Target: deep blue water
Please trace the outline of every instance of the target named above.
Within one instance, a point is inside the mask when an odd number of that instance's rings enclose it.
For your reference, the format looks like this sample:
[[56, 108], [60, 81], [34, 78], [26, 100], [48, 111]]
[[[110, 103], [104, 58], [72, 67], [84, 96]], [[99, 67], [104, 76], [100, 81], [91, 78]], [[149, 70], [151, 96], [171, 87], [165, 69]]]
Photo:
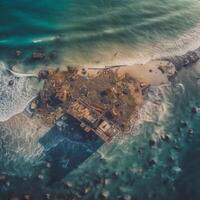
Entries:
[[[186, 52], [191, 43], [199, 44], [199, 33], [200, 5], [198, 0], [122, 0], [43, 0], [39, 1], [25, 0], [0, 0], [0, 58], [2, 62], [0, 66], [0, 120], [0, 175], [6, 175], [6, 179], [0, 179], [0, 199], [7, 200], [14, 196], [23, 196], [26, 192], [35, 200], [41, 200], [45, 193], [50, 193], [53, 199], [66, 199], [75, 195], [80, 199], [91, 200], [102, 200], [102, 194], [108, 194], [108, 199], [114, 200], [118, 199], [157, 200], [199, 200], [199, 166], [200, 162], [199, 155], [200, 136], [199, 127], [200, 113], [192, 114], [191, 109], [195, 106], [200, 109], [200, 99], [198, 74], [194, 67], [198, 68], [199, 64], [179, 73], [172, 85], [151, 88], [142, 111], [140, 125], [131, 135], [123, 139], [116, 139], [112, 145], [105, 145], [99, 138], [93, 138], [92, 142], [86, 138], [74, 120], [70, 118], [64, 119], [65, 123], [61, 127], [59, 123], [49, 130], [36, 120], [31, 120], [22, 114], [13, 115], [24, 109], [22, 104], [33, 96], [38, 89], [38, 85], [31, 79], [16, 79], [5, 73], [2, 66], [11, 65], [26, 71], [57, 65], [78, 64], [82, 65], [91, 64], [107, 64], [136, 59], [138, 63], [142, 62], [147, 58], [167, 52], [175, 54], [177, 50]], [[32, 52], [39, 50], [47, 55], [48, 59], [35, 63], [30, 60]], [[11, 79], [15, 79], [15, 90], [11, 91], [6, 83]], [[180, 129], [180, 120], [185, 120], [188, 126]], [[149, 144], [149, 139], [154, 139], [157, 143], [152, 148]], [[161, 135], [165, 133], [170, 137], [169, 141], [163, 140]], [[156, 165], [152, 167], [148, 164], [151, 159], [156, 160]], [[190, 136], [188, 132], [189, 128], [194, 128], [194, 135]], [[17, 57], [15, 51], [19, 50], [23, 53]], [[50, 56], [52, 52], [56, 54], [54, 58]], [[10, 120], [4, 121], [8, 115]], [[182, 40], [178, 40], [181, 36]]]

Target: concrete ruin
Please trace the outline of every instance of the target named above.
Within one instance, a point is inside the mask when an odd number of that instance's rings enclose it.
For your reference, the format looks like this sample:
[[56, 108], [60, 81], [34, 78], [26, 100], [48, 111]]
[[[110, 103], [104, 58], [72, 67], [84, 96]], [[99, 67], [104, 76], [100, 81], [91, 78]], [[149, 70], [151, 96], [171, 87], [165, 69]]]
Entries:
[[84, 69], [80, 69], [73, 67], [69, 67], [61, 70], [57, 69], [41, 70], [38, 75], [38, 80], [44, 80], [44, 86], [37, 97], [30, 105], [30, 109], [33, 114], [41, 117], [44, 122], [50, 125], [55, 123], [60, 118], [64, 115], [70, 115], [80, 122], [80, 127], [85, 130], [86, 134], [96, 134], [106, 142], [110, 143], [113, 137], [119, 134], [124, 134], [129, 132], [132, 126], [131, 122], [133, 118], [137, 118], [137, 113], [143, 102], [143, 85], [138, 81], [126, 73], [122, 74], [118, 73], [117, 69], [112, 69], [106, 68], [102, 70], [99, 70], [97, 74], [90, 74]]

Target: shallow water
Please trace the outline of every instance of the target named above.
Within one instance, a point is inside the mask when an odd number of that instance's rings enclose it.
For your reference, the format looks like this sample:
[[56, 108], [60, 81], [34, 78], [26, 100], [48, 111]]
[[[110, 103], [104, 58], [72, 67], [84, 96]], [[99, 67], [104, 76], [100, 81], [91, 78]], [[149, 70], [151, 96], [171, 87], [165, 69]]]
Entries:
[[[109, 194], [108, 199], [115, 200], [125, 196], [140, 200], [199, 199], [200, 195], [198, 191], [199, 183], [199, 173], [198, 166], [200, 162], [198, 157], [199, 151], [199, 121], [200, 113], [192, 114], [191, 110], [193, 106], [200, 108], [200, 100], [198, 73], [191, 67], [180, 72], [174, 83], [157, 87], [151, 87], [141, 112], [137, 127], [133, 130], [131, 135], [125, 138], [116, 138], [113, 144], [107, 145], [97, 138], [92, 143], [84, 139], [81, 131], [74, 122], [69, 119], [64, 119], [65, 123], [55, 125], [52, 129], [47, 128], [37, 120], [30, 120], [24, 113], [16, 115], [24, 109], [26, 104], [37, 93], [39, 86], [34, 79], [26, 77], [15, 78], [10, 75], [1, 67], [0, 74], [0, 174], [5, 174], [9, 176], [6, 181], [0, 181], [0, 198], [9, 199], [13, 194], [21, 195], [29, 191], [33, 199], [40, 200], [43, 193], [50, 192], [53, 199], [61, 199], [74, 193], [82, 199], [101, 199], [103, 190]], [[140, 0], [109, 1], [99, 0], [90, 1], [86, 0], [62, 0], [58, 1], [48, 0], [41, 1], [21, 0], [11, 1], [1, 0], [0, 5], [0, 57], [2, 61], [21, 69], [28, 71], [58, 64], [65, 65], [70, 63], [102, 65], [117, 64], [133, 62], [144, 62], [149, 59], [161, 56], [180, 54], [199, 45], [199, 31], [200, 5], [198, 0], [163, 0], [146, 1]], [[36, 64], [27, 62], [32, 52], [41, 47], [47, 54], [53, 51], [58, 51], [58, 57], [56, 61], [40, 62]], [[185, 120], [189, 126], [180, 129], [180, 120]], [[22, 50], [22, 55], [17, 58], [14, 54], [17, 49]], [[8, 84], [9, 79], [14, 79], [14, 86], [10, 88]], [[190, 127], [194, 128], [194, 135], [190, 136], [188, 132]], [[155, 140], [155, 145], [151, 147], [148, 143], [151, 139]], [[153, 159], [157, 163], [152, 166], [148, 162]], [[89, 188], [87, 193], [82, 192], [84, 188]], [[162, 139], [166, 133], [168, 138]], [[62, 182], [68, 182], [67, 186]]]

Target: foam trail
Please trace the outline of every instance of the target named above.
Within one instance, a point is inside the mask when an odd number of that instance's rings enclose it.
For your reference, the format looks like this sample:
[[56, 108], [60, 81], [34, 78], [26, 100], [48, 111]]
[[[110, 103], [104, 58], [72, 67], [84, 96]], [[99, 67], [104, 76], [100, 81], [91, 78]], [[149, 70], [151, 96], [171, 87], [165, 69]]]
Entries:
[[0, 162], [1, 170], [11, 175], [14, 174], [20, 176], [30, 176], [36, 171], [36, 167], [42, 162], [44, 155], [44, 149], [42, 145], [37, 141], [48, 131], [48, 127], [44, 126], [40, 120], [35, 118], [30, 118], [23, 113], [19, 113], [5, 122], [0, 122], [0, 136], [1, 140], [0, 147]]

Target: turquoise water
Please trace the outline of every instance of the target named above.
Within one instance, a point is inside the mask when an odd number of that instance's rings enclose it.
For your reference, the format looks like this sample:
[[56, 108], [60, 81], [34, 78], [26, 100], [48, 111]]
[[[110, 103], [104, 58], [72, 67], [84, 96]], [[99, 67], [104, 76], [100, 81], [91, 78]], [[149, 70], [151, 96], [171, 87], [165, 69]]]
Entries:
[[[27, 71], [60, 64], [65, 65], [70, 63], [83, 65], [87, 64], [98, 65], [125, 62], [143, 62], [155, 56], [184, 52], [199, 45], [200, 40], [199, 35], [200, 3], [196, 0], [153, 0], [149, 1], [141, 0], [125, 0], [121, 1], [113, 0], [43, 0], [39, 1], [21, 0], [0, 0], [0, 58], [2, 62], [0, 68], [0, 175], [5, 174], [9, 177], [4, 181], [0, 181], [0, 199], [6, 200], [15, 195], [20, 196], [27, 192], [31, 195], [32, 199], [41, 200], [44, 193], [51, 193], [53, 199], [64, 199], [76, 195], [81, 199], [90, 200], [96, 199], [101, 200], [103, 194], [108, 195], [107, 199], [115, 200], [124, 198], [142, 200], [171, 200], [187, 199], [198, 200], [200, 196], [198, 189], [199, 185], [199, 122], [200, 114], [192, 114], [191, 110], [193, 106], [200, 108], [199, 76], [194, 67], [181, 71], [173, 84], [156, 87], [151, 87], [141, 112], [138, 126], [133, 130], [131, 135], [121, 139], [116, 139], [113, 144], [109, 145], [104, 144], [98, 139], [93, 143], [86, 141], [76, 123], [68, 119], [63, 119], [64, 123], [61, 128], [58, 123], [51, 131], [39, 121], [35, 119], [30, 120], [26, 115], [22, 114], [15, 115], [23, 110], [27, 102], [34, 97], [39, 87], [32, 78], [15, 78], [5, 72], [4, 67], [8, 64]], [[57, 52], [58, 56], [56, 60], [34, 63], [28, 62], [33, 51], [37, 51], [38, 48], [46, 53]], [[15, 79], [15, 90], [10, 91], [7, 81]], [[189, 126], [180, 129], [180, 120], [185, 120]], [[15, 51], [20, 49], [23, 54], [16, 58]], [[189, 128], [194, 128], [194, 135], [190, 136], [188, 132]], [[155, 140], [155, 145], [151, 147], [148, 143], [151, 139]], [[153, 167], [149, 165], [149, 161], [154, 159], [156, 163]], [[169, 138], [165, 140], [162, 135], [167, 134]]]

